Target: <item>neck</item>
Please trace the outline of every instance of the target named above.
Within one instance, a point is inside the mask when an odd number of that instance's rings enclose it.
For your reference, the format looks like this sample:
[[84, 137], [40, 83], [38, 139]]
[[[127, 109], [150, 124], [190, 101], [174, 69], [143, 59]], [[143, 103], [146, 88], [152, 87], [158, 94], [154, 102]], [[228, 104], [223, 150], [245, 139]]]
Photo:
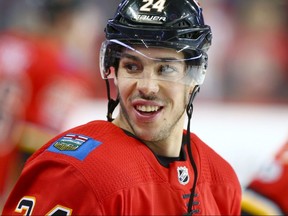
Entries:
[[182, 144], [182, 138], [183, 130], [181, 129], [176, 132], [170, 133], [172, 134], [168, 137], [166, 139], [153, 142], [154, 141], [144, 141], [144, 142], [156, 155], [168, 157], [177, 157], [179, 156]]

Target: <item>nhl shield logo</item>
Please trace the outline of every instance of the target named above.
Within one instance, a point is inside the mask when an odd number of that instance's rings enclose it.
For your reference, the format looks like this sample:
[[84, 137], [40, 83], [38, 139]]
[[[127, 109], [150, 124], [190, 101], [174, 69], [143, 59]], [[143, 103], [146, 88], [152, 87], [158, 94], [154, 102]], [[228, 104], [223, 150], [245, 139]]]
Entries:
[[188, 170], [186, 166], [182, 166], [184, 167], [178, 167], [177, 170], [178, 175], [178, 179], [180, 183], [180, 184], [185, 185], [188, 183], [190, 178], [189, 179], [189, 175]]

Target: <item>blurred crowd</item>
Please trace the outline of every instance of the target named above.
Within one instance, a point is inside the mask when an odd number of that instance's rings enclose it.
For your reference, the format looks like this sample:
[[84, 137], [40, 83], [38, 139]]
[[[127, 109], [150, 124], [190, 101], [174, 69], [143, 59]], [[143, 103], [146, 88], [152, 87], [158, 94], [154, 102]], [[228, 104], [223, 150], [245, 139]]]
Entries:
[[[99, 71], [99, 49], [104, 37], [104, 29], [107, 19], [112, 17], [114, 13], [110, 8], [115, 8], [121, 0], [21, 0], [0, 0], [0, 135], [0, 208], [16, 179], [26, 159], [47, 140], [62, 129], [69, 112], [86, 101], [106, 98], [106, 92], [105, 83], [101, 80]], [[205, 21], [212, 27], [213, 35], [213, 45], [209, 52], [209, 67], [207, 77], [199, 96], [201, 100], [228, 102], [282, 104], [288, 104], [288, 0], [216, 0], [210, 1], [200, 0], [204, 10]]]
[[209, 73], [205, 81], [202, 94], [205, 90], [205, 99], [226, 101], [231, 102], [268, 103], [288, 103], [288, 13], [288, 2], [285, 0], [226, 0], [206, 1], [202, 0], [201, 3], [205, 9], [204, 13], [207, 22], [212, 26], [214, 42], [210, 52]]

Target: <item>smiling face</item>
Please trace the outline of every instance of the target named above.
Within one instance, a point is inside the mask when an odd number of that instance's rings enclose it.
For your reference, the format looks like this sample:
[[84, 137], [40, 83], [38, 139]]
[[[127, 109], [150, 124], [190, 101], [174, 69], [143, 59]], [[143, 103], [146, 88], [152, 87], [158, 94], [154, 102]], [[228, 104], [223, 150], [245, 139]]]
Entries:
[[162, 142], [174, 138], [176, 134], [182, 138], [183, 127], [185, 115], [185, 110], [189, 97], [189, 93], [193, 87], [192, 85], [188, 86], [175, 81], [184, 77], [186, 70], [185, 61], [178, 61], [183, 58], [183, 53], [175, 53], [175, 50], [163, 48], [137, 48], [138, 52], [126, 49], [122, 54], [119, 63], [117, 78], [115, 78], [115, 83], [118, 89], [120, 101], [120, 112], [114, 122], [118, 126], [129, 131], [142, 140], [148, 142]]

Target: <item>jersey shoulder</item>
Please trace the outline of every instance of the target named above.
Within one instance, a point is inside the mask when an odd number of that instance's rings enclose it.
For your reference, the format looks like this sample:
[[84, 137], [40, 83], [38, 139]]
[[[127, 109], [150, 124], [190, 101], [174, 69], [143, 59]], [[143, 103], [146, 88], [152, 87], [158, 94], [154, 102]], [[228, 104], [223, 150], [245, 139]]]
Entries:
[[226, 183], [224, 184], [230, 183], [234, 185], [240, 185], [238, 178], [233, 168], [227, 160], [226, 160], [213, 149], [208, 145], [201, 140], [197, 135], [193, 134], [191, 135], [191, 140], [192, 140], [199, 155], [197, 156], [200, 161], [201, 167], [201, 179], [209, 182]]
[[88, 123], [68, 130], [56, 136], [47, 143], [34, 154], [29, 160], [29, 162], [35, 160], [40, 157], [43, 157], [47, 153], [52, 157], [56, 154], [60, 158], [65, 158], [66, 161], [70, 162], [74, 160], [83, 161], [85, 162], [86, 158], [92, 154], [97, 154], [97, 152], [105, 146], [105, 149], [109, 143], [114, 143], [114, 140], [120, 140], [126, 137], [125, 133], [121, 129], [117, 127], [113, 124], [109, 122], [98, 120], [100, 121], [93, 121]]
[[104, 121], [94, 121], [84, 125], [80, 126], [67, 131], [56, 137], [40, 149], [29, 161], [29, 163], [38, 163], [44, 160], [52, 160], [58, 163], [66, 164], [66, 166], [73, 166], [91, 186], [99, 199], [103, 199], [114, 192], [140, 184], [149, 181], [160, 181], [158, 175], [151, 171], [151, 167], [144, 155], [142, 151], [149, 151], [143, 143], [133, 137], [128, 135], [120, 128], [111, 123]]

